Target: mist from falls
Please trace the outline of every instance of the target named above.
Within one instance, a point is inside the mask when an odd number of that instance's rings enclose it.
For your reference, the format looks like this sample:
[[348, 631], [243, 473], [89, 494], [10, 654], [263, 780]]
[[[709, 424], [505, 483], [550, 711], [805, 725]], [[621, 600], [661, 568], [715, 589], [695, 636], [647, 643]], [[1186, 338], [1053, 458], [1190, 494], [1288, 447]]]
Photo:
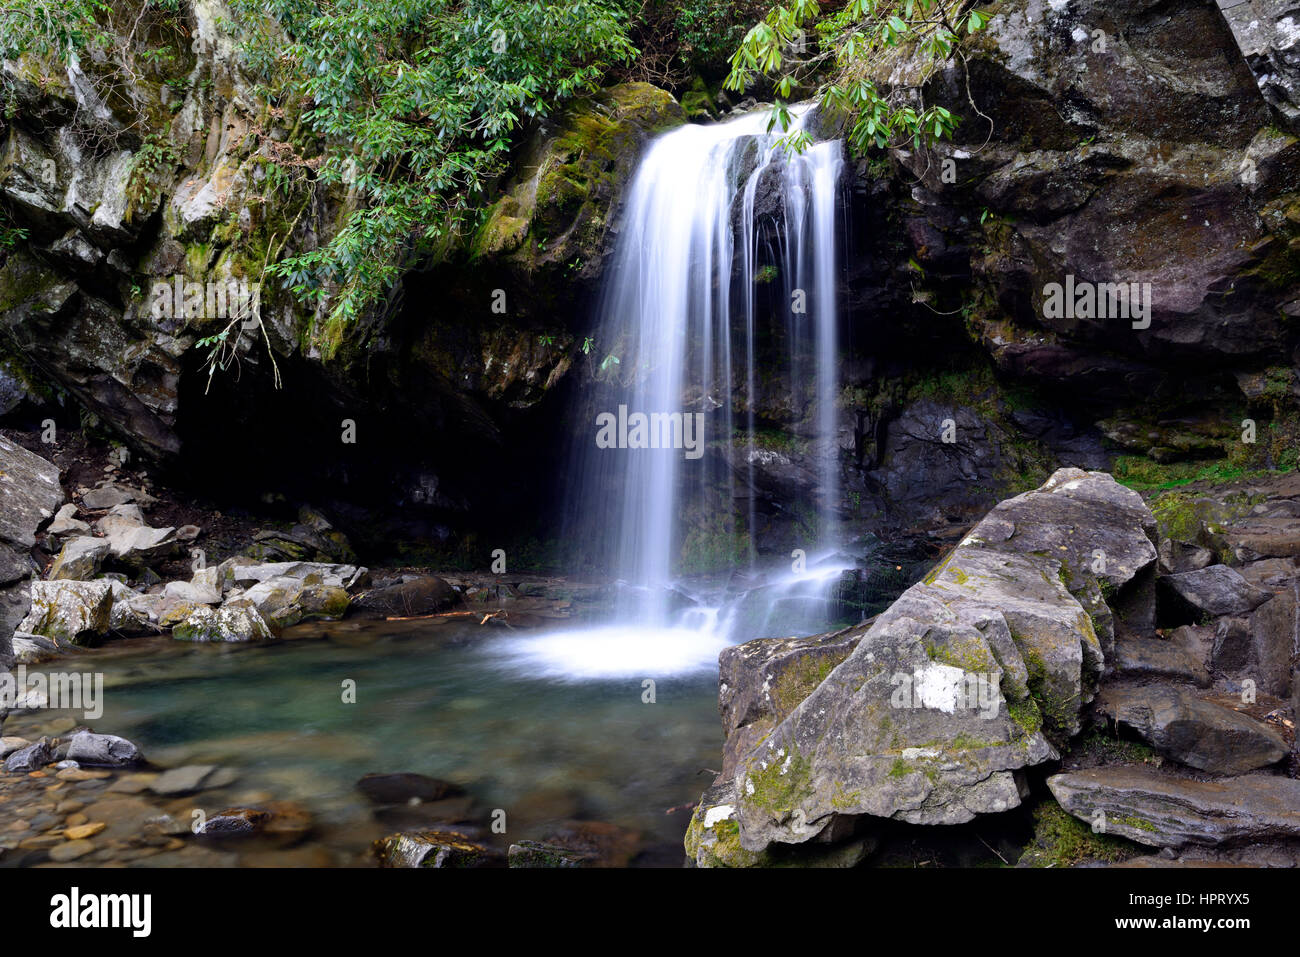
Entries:
[[[763, 109], [717, 125], [685, 125], [651, 143], [629, 188], [601, 295], [592, 356], [596, 382], [584, 397], [567, 488], [566, 539], [579, 543], [586, 564], [622, 583], [614, 623], [594, 634], [559, 636], [570, 652], [589, 647], [589, 639], [620, 641], [618, 656], [643, 674], [660, 649], [684, 668], [713, 661], [720, 646], [757, 637], [818, 633], [830, 624], [828, 593], [845, 565], [817, 563], [838, 545], [837, 353], [837, 228], [843, 147], [839, 140], [815, 143], [796, 155], [783, 146], [781, 131], [768, 132], [769, 110]], [[760, 557], [753, 548], [760, 498], [757, 473], [774, 452], [762, 441], [761, 403], [774, 384], [807, 405], [800, 425], [816, 473], [800, 506], [816, 526], [798, 546], [807, 556], [805, 570], [786, 555]], [[682, 555], [700, 552], [757, 587], [706, 589], [683, 571]], [[813, 116], [807, 107], [793, 109], [795, 131]], [[772, 357], [773, 342], [785, 349], [779, 361]]]

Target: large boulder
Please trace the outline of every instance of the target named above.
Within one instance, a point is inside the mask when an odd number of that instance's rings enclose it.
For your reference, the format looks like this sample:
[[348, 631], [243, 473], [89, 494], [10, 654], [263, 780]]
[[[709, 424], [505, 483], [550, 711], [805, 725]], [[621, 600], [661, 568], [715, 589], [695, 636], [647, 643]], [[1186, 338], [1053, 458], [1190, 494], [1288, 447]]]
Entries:
[[1124, 683], [1107, 686], [1098, 697], [1096, 708], [1102, 714], [1135, 733], [1162, 754], [1186, 766], [1220, 775], [1238, 775], [1276, 763], [1290, 751], [1288, 745], [1278, 733], [1245, 715], [1172, 685], [1138, 685]]
[[461, 603], [461, 597], [454, 587], [443, 579], [436, 576], [423, 575], [385, 583], [370, 589], [359, 596], [354, 604], [355, 610], [367, 616], [382, 617], [409, 617], [435, 613]]
[[239, 598], [253, 605], [272, 629], [277, 632], [301, 621], [311, 619], [339, 619], [347, 612], [351, 599], [346, 589], [341, 586], [286, 576], [279, 576], [264, 580], [243, 591]]
[[[0, 498], [5, 503], [0, 509], [0, 641], [10, 636], [28, 612], [30, 604], [30, 579], [39, 572], [29, 553], [42, 526], [53, 517], [64, 500], [58, 467], [0, 435]], [[4, 649], [0, 648], [0, 661], [4, 656]]]
[[36, 541], [35, 534], [43, 524], [54, 516], [55, 512], [64, 501], [64, 494], [59, 481], [59, 470], [55, 465], [17, 445], [0, 434], [0, 495], [6, 504], [0, 511], [0, 542], [29, 549]]
[[36, 581], [32, 585], [30, 612], [18, 627], [20, 631], [56, 640], [84, 645], [93, 643], [110, 630], [113, 601], [113, 589], [109, 581], [101, 580], [87, 582], [79, 581]]
[[100, 767], [122, 767], [140, 763], [142, 757], [137, 747], [130, 741], [119, 736], [82, 731], [72, 736], [69, 743], [66, 758], [79, 764]]
[[182, 621], [175, 624], [172, 629], [173, 637], [180, 640], [199, 642], [217, 642], [238, 643], [270, 639], [274, 637], [274, 633], [251, 602], [236, 599], [227, 602], [217, 609], [206, 606], [198, 606]]
[[1056, 775], [1048, 779], [1048, 786], [1065, 811], [1107, 832], [1155, 847], [1210, 846], [1300, 838], [1300, 781], [1260, 774], [1205, 781], [1192, 780], [1145, 767], [1107, 767]]
[[367, 568], [346, 564], [334, 564], [296, 561], [269, 563], [262, 563], [242, 558], [235, 558], [218, 565], [221, 587], [227, 592], [237, 588], [244, 588], [276, 578], [292, 578], [306, 585], [325, 585], [350, 591], [365, 587], [369, 579]]
[[[833, 663], [836, 652], [818, 660], [801, 654], [815, 687], [741, 756], [714, 787], [732, 796], [739, 846], [749, 852], [765, 852], [774, 844], [800, 844], [843, 829], [843, 822], [866, 815], [928, 825], [959, 823], [1017, 806], [1022, 798], [1020, 770], [1058, 757], [1050, 739], [1064, 740], [1080, 729], [1080, 709], [1092, 698], [1105, 661], [1097, 620], [1111, 625], [1112, 611], [1105, 598], [1143, 618], [1132, 596], [1147, 586], [1155, 568], [1154, 520], [1138, 496], [1105, 474], [1062, 468], [1040, 488], [999, 504], [923, 581], [909, 589], [881, 616], [833, 639], [856, 647], [822, 679], [817, 669]], [[780, 705], [732, 677], [722, 697], [724, 717], [730, 709], [762, 718]], [[752, 689], [736, 697], [731, 685]]]

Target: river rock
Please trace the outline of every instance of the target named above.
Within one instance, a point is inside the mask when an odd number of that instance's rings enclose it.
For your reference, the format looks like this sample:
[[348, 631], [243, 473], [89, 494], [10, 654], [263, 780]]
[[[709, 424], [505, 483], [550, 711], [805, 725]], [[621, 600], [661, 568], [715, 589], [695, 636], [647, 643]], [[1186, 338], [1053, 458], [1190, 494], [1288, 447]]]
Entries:
[[89, 582], [60, 580], [56, 581], [33, 582], [31, 589], [31, 609], [19, 627], [20, 631], [74, 644], [91, 644], [99, 637], [107, 633], [110, 627], [113, 596], [111, 585], [103, 580]]
[[219, 565], [223, 589], [236, 586], [247, 587], [276, 578], [292, 578], [311, 585], [321, 584], [341, 588], [350, 592], [355, 589], [365, 587], [369, 576], [366, 568], [348, 564], [337, 564], [306, 562], [249, 563], [237, 560], [230, 560]]
[[1238, 775], [1275, 763], [1289, 752], [1287, 744], [1275, 731], [1235, 711], [1173, 686], [1120, 684], [1106, 687], [1097, 699], [1096, 711], [1134, 732], [1163, 755], [1190, 767], [1220, 775]]
[[269, 811], [253, 808], [226, 808], [207, 818], [197, 833], [209, 837], [224, 837], [247, 836], [258, 833], [272, 817]]
[[0, 738], [0, 759], [4, 759], [13, 753], [29, 746], [33, 743], [26, 739], [15, 736], [4, 736]]
[[400, 868], [478, 868], [499, 863], [496, 855], [483, 845], [473, 842], [460, 833], [452, 831], [422, 831], [395, 834], [376, 841], [373, 846], [373, 851], [381, 867]]
[[1175, 610], [1190, 620], [1206, 614], [1212, 617], [1247, 614], [1270, 598], [1269, 593], [1251, 585], [1234, 569], [1221, 564], [1194, 571], [1182, 572], [1166, 576], [1160, 580], [1162, 592], [1169, 600]]
[[124, 767], [139, 763], [144, 759], [134, 743], [119, 736], [82, 731], [72, 736], [67, 753], [67, 758], [81, 765], [100, 767]]
[[1189, 844], [1213, 846], [1249, 842], [1300, 838], [1300, 781], [1260, 773], [1208, 781], [1190, 780], [1146, 767], [1105, 767], [1056, 775], [1047, 779], [1049, 788], [1063, 809], [1089, 824], [1104, 821], [1104, 830], [1150, 846], [1178, 848]]
[[195, 580], [189, 582], [179, 581], [169, 582], [163, 586], [162, 595], [166, 598], [195, 605], [204, 604], [219, 604], [222, 600], [222, 592], [215, 584], [206, 580], [201, 580], [196, 576]]
[[67, 863], [81, 858], [91, 853], [97, 849], [93, 842], [83, 839], [68, 840], [64, 843], [51, 847], [48, 852], [50, 860], [59, 863]]
[[644, 837], [639, 831], [609, 822], [592, 820], [562, 822], [542, 837], [542, 843], [559, 846], [588, 857], [594, 867], [626, 868], [644, 848]]
[[93, 579], [99, 572], [101, 565], [110, 553], [110, 544], [106, 539], [84, 536], [69, 539], [58, 554], [49, 574], [50, 579], [78, 580], [83, 581]]
[[188, 765], [167, 770], [158, 775], [149, 785], [149, 791], [162, 796], [177, 796], [192, 793], [207, 787], [210, 780], [220, 769], [214, 765]]
[[1169, 678], [1188, 682], [1200, 687], [1209, 687], [1211, 678], [1203, 663], [1182, 646], [1172, 640], [1134, 636], [1126, 636], [1117, 640], [1115, 649], [1114, 670], [1119, 675], [1133, 677]]
[[343, 587], [314, 580], [314, 575], [303, 578], [277, 576], [260, 582], [238, 594], [241, 599], [252, 604], [275, 632], [307, 619], [339, 619], [346, 613], [352, 600]]
[[459, 593], [446, 581], [435, 576], [421, 576], [390, 584], [382, 584], [363, 593], [354, 601], [354, 611], [363, 614], [384, 617], [408, 617], [436, 613], [459, 604], [461, 600]]
[[464, 789], [453, 783], [414, 773], [403, 772], [367, 774], [358, 781], [356, 786], [368, 800], [375, 804], [384, 805], [406, 804], [414, 801], [431, 802], [465, 794]]
[[534, 841], [523, 841], [510, 845], [507, 853], [508, 867], [513, 868], [575, 868], [588, 866], [591, 860], [589, 856], [578, 852], [571, 851], [565, 848]]
[[836, 819], [867, 815], [925, 824], [958, 823], [1018, 806], [1023, 792], [1019, 770], [1058, 757], [1046, 735], [1068, 738], [1080, 729], [1080, 709], [1092, 696], [1105, 660], [1094, 620], [1113, 621], [1101, 585], [1140, 622], [1147, 614], [1127, 599], [1148, 591], [1155, 569], [1154, 520], [1139, 497], [1104, 474], [1063, 468], [1038, 489], [1001, 503], [921, 582], [911, 588], [873, 622], [849, 631], [857, 646], [761, 742], [736, 762], [734, 814], [743, 850], [760, 853], [774, 844], [802, 844], [840, 827]]
[[23, 773], [38, 770], [49, 764], [55, 759], [48, 738], [42, 737], [39, 741], [14, 751], [5, 759], [4, 768], [7, 773]]
[[181, 622], [173, 626], [172, 635], [178, 640], [205, 642], [244, 642], [271, 639], [275, 636], [254, 605], [249, 602], [237, 599], [227, 602], [217, 609], [204, 606], [197, 607]]

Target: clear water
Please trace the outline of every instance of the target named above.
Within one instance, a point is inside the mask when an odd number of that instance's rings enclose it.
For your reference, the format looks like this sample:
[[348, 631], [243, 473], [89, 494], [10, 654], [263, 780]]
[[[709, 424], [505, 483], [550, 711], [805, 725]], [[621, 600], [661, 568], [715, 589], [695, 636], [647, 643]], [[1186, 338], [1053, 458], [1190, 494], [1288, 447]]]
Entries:
[[[366, 622], [308, 626], [291, 633], [319, 637], [257, 646], [194, 646], [154, 639], [129, 642], [45, 667], [51, 671], [101, 671], [105, 674], [104, 715], [89, 724], [96, 730], [128, 737], [157, 764], [214, 763], [237, 770], [241, 778], [220, 797], [231, 801], [250, 791], [306, 804], [317, 821], [317, 838], [344, 863], [363, 863], [369, 842], [396, 829], [378, 824], [354, 784], [364, 773], [411, 771], [456, 782], [476, 798], [485, 815], [498, 808], [506, 810], [507, 841], [543, 838], [561, 820], [598, 820], [638, 830], [657, 863], [673, 863], [672, 848], [680, 848], [689, 812], [667, 810], [694, 802], [713, 776], [700, 770], [720, 767], [721, 735], [716, 707], [716, 653], [700, 654], [698, 636], [663, 642], [660, 635], [513, 632], [458, 620], [448, 622]], [[5, 733], [23, 733], [64, 714], [44, 712], [10, 720]], [[342, 684], [356, 681], [356, 704], [342, 704]], [[655, 680], [655, 703], [643, 703], [645, 679]]]

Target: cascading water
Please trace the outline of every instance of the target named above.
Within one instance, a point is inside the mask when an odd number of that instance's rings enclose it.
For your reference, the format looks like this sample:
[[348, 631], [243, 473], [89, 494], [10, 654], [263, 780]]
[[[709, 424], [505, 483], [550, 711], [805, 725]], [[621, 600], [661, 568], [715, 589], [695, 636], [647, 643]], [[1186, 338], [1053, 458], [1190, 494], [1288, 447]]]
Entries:
[[[667, 660], [672, 668], [711, 665], [722, 644], [773, 634], [813, 633], [828, 626], [826, 592], [843, 567], [817, 567], [814, 558], [836, 546], [839, 490], [837, 427], [837, 207], [844, 148], [838, 140], [819, 142], [794, 155], [783, 144], [783, 133], [767, 131], [769, 112], [761, 110], [722, 124], [682, 126], [652, 142], [631, 185], [602, 296], [592, 355], [596, 381], [582, 409], [598, 415], [589, 432], [582, 427], [570, 474], [567, 540], [581, 542], [587, 566], [603, 570], [623, 583], [614, 626], [547, 639], [568, 661], [604, 659], [612, 673]], [[774, 453], [760, 442], [763, 397], [776, 391], [811, 409], [801, 417], [816, 474], [804, 508], [816, 527], [802, 544], [811, 570], [777, 575], [739, 598], [688, 597], [681, 578], [681, 555], [705, 551], [707, 558], [753, 577], [759, 566], [753, 547], [760, 470]], [[814, 115], [807, 107], [792, 110], [797, 130]]]

